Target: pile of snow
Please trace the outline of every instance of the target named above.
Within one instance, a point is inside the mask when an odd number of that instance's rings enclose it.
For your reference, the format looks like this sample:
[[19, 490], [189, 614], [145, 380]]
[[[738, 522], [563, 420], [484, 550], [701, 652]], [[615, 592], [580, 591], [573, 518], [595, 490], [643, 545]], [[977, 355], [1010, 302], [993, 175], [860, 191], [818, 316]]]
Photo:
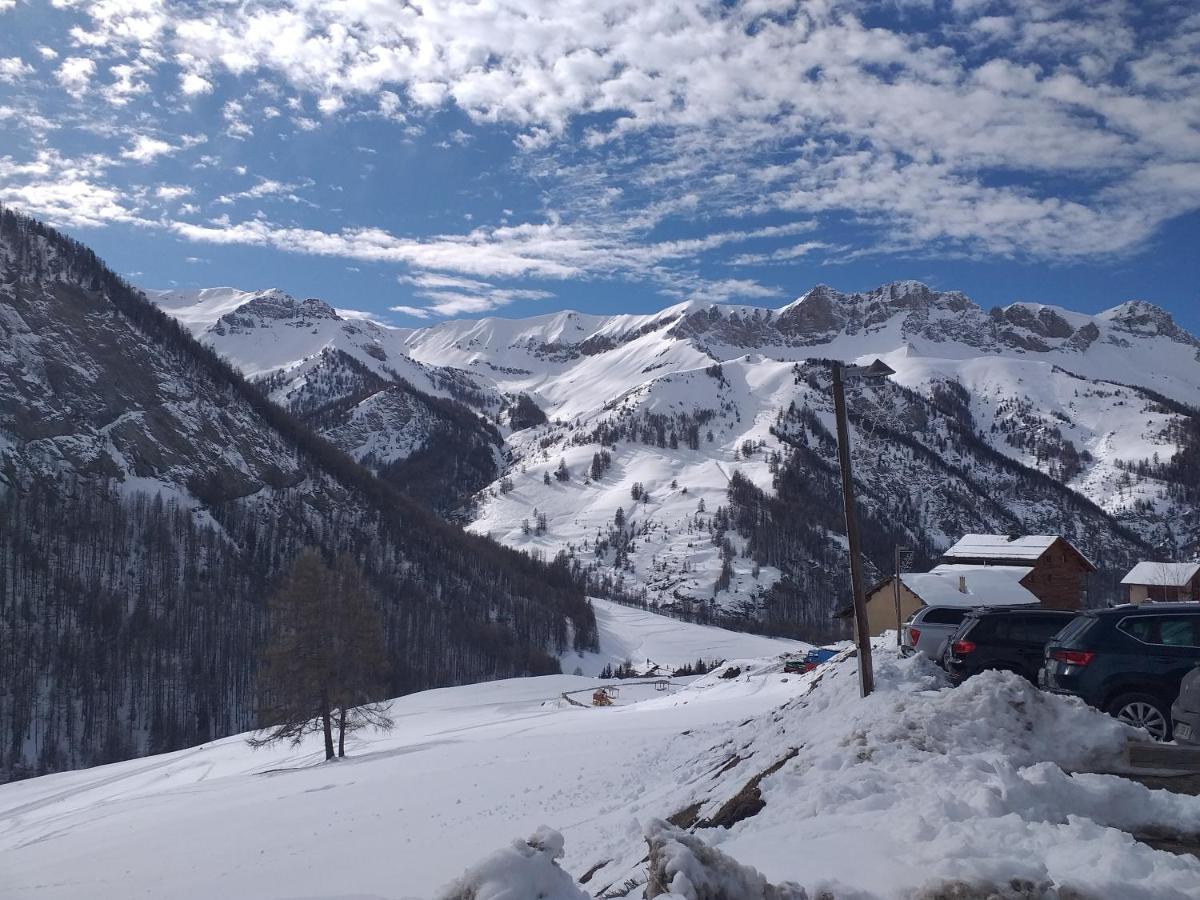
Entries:
[[[1200, 878], [1200, 860], [1159, 851], [1134, 839], [1133, 833], [1173, 833], [1195, 840], [1200, 833], [1200, 799], [1152, 790], [1114, 775], [1088, 773], [1118, 770], [1131, 729], [1075, 700], [1043, 693], [1012, 673], [987, 672], [956, 689], [946, 687], [943, 674], [922, 657], [904, 659], [881, 647], [877, 652], [877, 692], [865, 700], [859, 699], [855, 659], [835, 661], [795, 681], [796, 696], [776, 709], [730, 728], [705, 731], [700, 753], [677, 756], [678, 785], [672, 809], [692, 832], [667, 831], [653, 815], [641, 819], [652, 862], [649, 884], [627, 896], [736, 897], [890, 897], [935, 896], [950, 890], [1029, 896], [1193, 897]], [[644, 883], [646, 843], [627, 839], [625, 848], [590, 884]], [[720, 680], [716, 673], [693, 684], [703, 690]], [[656, 846], [667, 862], [654, 865]]]
[[589, 900], [589, 896], [574, 885], [574, 879], [556, 863], [563, 854], [563, 836], [550, 828], [541, 827], [528, 840], [515, 840], [512, 845], [487, 857], [438, 894], [437, 900], [578, 900]]

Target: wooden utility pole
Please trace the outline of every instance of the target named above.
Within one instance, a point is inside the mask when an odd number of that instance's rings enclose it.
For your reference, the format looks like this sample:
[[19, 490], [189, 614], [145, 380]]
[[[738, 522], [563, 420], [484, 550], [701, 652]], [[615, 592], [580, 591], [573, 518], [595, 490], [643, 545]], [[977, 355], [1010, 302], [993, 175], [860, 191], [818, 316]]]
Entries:
[[901, 605], [901, 573], [911, 562], [913, 551], [896, 544], [895, 549], [895, 556], [893, 582], [893, 594], [895, 610], [897, 631], [897, 640], [898, 646], [903, 646], [902, 632], [903, 624]]
[[848, 544], [856, 642], [858, 647], [860, 691], [862, 697], [866, 697], [873, 691], [874, 681], [869, 629], [867, 620], [862, 581], [859, 534], [855, 512], [848, 429], [841, 362], [834, 362], [832, 373], [838, 447]]

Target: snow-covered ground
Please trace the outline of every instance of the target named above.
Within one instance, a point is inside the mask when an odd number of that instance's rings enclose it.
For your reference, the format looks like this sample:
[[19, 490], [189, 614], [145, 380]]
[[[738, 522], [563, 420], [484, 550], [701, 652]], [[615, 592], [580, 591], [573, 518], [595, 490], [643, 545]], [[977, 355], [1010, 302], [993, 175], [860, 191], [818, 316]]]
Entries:
[[686, 622], [594, 597], [592, 601], [598, 627], [599, 651], [581, 653], [570, 651], [559, 658], [563, 672], [572, 672], [578, 667], [583, 675], [598, 675], [606, 665], [616, 666], [628, 661], [640, 672], [657, 665], [663, 671], [676, 669], [701, 659], [707, 664], [733, 659], [773, 656], [786, 653], [802, 653], [813, 646], [802, 642], [779, 638], [767, 637]]
[[[424, 692], [394, 701], [395, 731], [353, 740], [348, 760], [323, 764], [315, 740], [299, 748], [252, 751], [240, 737], [157, 757], [40, 778], [0, 787], [0, 896], [27, 898], [169, 897], [174, 898], [429, 898], [495, 849], [503, 852], [469, 874], [509, 898], [533, 897], [528, 884], [560, 882], [551, 897], [594, 896], [632, 880], [631, 898], [643, 896], [647, 829], [668, 846], [667, 882], [682, 897], [695, 896], [677, 871], [695, 871], [695, 853], [712, 847], [773, 883], [788, 881], [841, 898], [908, 897], [950, 882], [1004, 886], [1018, 878], [1049, 889], [1071, 887], [1087, 897], [1196, 898], [1200, 860], [1153, 849], [1131, 837], [1134, 832], [1200, 833], [1200, 800], [1144, 788], [1114, 775], [1084, 774], [1116, 767], [1129, 730], [1076, 702], [1046, 695], [1009, 673], [987, 673], [954, 690], [922, 656], [904, 660], [882, 645], [876, 656], [878, 691], [865, 702], [857, 697], [856, 660], [848, 657], [801, 677], [783, 675], [779, 658], [736, 661], [737, 677], [710, 674], [667, 694], [608, 709], [572, 707], [559, 694], [596, 685], [592, 678], [565, 675], [512, 680]], [[658, 821], [684, 811], [695, 835], [676, 832]], [[567, 879], [556, 879], [550, 863], [561, 835]], [[763, 807], [732, 812], [757, 787]], [[535, 848], [513, 843], [536, 833]], [[586, 886], [569, 884], [591, 870]]]

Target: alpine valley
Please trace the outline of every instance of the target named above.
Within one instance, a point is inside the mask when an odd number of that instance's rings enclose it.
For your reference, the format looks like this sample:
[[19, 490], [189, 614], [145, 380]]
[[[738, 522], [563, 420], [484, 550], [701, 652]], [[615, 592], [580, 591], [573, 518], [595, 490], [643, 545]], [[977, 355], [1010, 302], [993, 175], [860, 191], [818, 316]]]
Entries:
[[379, 597], [391, 670], [388, 697], [436, 686], [559, 671], [601, 648], [590, 593], [694, 621], [817, 641], [842, 635], [846, 553], [830, 394], [830, 360], [885, 360], [897, 373], [885, 381], [855, 382], [849, 402], [864, 543], [872, 577], [889, 569], [896, 545], [913, 548], [918, 569], [964, 532], [1064, 534], [1098, 564], [1088, 600], [1105, 603], [1132, 561], [1195, 553], [1200, 527], [1200, 342], [1154, 305], [1132, 301], [1096, 316], [1022, 303], [986, 312], [963, 295], [905, 281], [850, 295], [819, 285], [779, 310], [688, 302], [651, 315], [588, 316], [568, 311], [519, 321], [490, 318], [402, 330], [277, 290], [142, 291], [119, 278], [83, 245], [25, 216], [0, 208], [0, 628], [0, 781], [186, 747], [253, 727], [256, 662], [266, 635], [265, 595], [303, 547], [354, 553]]

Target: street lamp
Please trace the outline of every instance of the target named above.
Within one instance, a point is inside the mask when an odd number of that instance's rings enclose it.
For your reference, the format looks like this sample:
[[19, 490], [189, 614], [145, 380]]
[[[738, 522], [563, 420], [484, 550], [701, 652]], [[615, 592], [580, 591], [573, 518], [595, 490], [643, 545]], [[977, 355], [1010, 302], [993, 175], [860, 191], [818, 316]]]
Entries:
[[870, 366], [844, 365], [835, 361], [832, 367], [832, 377], [838, 445], [850, 564], [856, 642], [858, 647], [860, 692], [864, 698], [873, 691], [874, 683], [869, 629], [867, 620], [863, 587], [860, 542], [855, 512], [848, 429], [843, 378], [883, 378], [895, 374], [894, 370], [877, 358]]

